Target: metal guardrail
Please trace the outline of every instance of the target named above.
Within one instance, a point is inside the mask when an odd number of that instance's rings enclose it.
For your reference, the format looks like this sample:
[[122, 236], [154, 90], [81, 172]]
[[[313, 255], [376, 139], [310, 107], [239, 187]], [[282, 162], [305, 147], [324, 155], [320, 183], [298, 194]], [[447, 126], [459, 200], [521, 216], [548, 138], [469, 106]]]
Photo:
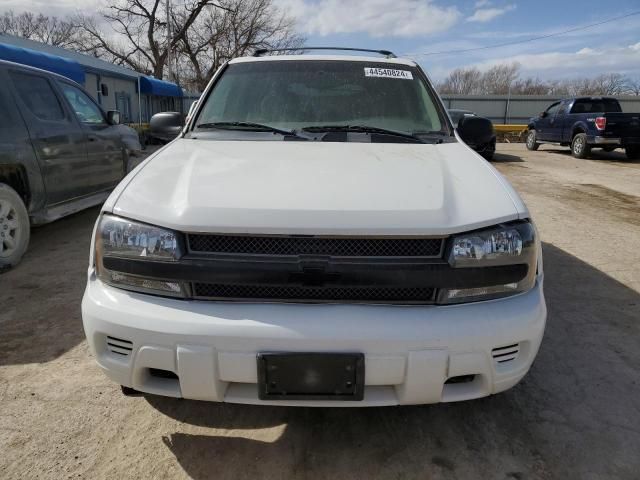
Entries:
[[523, 132], [527, 129], [527, 125], [523, 124], [501, 124], [495, 125], [494, 123], [494, 131], [500, 133], [514, 133], [519, 134]]
[[126, 123], [125, 125], [129, 126], [135, 130], [139, 133], [141, 133], [145, 132], [149, 130], [149, 123], [144, 123], [140, 124], [136, 123]]
[[[468, 110], [473, 111], [478, 115], [488, 118], [495, 124], [519, 125], [527, 123], [530, 118], [534, 117], [547, 108], [555, 101], [560, 100], [558, 96], [522, 95], [470, 95], [442, 94], [441, 96], [446, 108]], [[640, 96], [615, 96], [620, 101], [624, 113], [640, 112]]]

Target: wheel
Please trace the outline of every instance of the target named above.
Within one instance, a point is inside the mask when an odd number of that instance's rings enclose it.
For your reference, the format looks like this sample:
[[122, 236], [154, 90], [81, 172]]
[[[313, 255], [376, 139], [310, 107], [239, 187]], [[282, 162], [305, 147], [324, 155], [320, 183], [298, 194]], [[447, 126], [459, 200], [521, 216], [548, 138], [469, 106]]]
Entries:
[[526, 139], [526, 146], [528, 150], [533, 151], [538, 150], [538, 149], [540, 145], [536, 140], [536, 131], [532, 129], [528, 132]]
[[14, 267], [19, 262], [26, 251], [30, 237], [30, 225], [28, 213], [23, 201], [14, 189], [7, 185], [0, 183], [0, 269], [4, 269]]
[[633, 160], [640, 159], [640, 145], [636, 145], [632, 146], [628, 146], [625, 148], [625, 152], [627, 159]]
[[571, 150], [573, 157], [581, 159], [588, 158], [591, 152], [591, 146], [587, 144], [587, 137], [585, 133], [580, 133], [574, 136], [571, 146]]

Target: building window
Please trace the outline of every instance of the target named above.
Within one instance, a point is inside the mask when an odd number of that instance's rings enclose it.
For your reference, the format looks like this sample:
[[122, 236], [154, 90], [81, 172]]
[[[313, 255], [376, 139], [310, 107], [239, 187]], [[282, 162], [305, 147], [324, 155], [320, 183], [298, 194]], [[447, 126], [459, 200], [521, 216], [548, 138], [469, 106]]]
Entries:
[[120, 112], [123, 123], [131, 123], [131, 100], [130, 95], [126, 92], [115, 92], [116, 105], [116, 109]]

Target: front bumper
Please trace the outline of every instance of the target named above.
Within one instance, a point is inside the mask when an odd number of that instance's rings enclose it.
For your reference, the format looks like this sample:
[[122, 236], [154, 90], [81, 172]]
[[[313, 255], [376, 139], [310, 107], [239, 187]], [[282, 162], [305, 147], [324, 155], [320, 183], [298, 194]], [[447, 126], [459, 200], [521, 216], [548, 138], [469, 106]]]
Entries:
[[[546, 321], [546, 307], [540, 277], [531, 291], [504, 299], [450, 306], [420, 306], [232, 303], [176, 300], [123, 291], [107, 286], [91, 274], [82, 303], [83, 323], [90, 347], [98, 363], [113, 381], [148, 393], [185, 398], [238, 403], [313, 406], [372, 406], [433, 403], [473, 399], [500, 392], [513, 386], [527, 373], [539, 348]], [[362, 352], [365, 356], [365, 392], [363, 401], [307, 401], [301, 400], [264, 401], [258, 399], [256, 354], [261, 351], [306, 352]], [[164, 378], [153, 375], [151, 368], [174, 372], [178, 378]], [[465, 383], [445, 383], [447, 378], [474, 375], [473, 380]], [[516, 355], [499, 356], [505, 346], [518, 350]], [[107, 343], [125, 346], [115, 348]]]

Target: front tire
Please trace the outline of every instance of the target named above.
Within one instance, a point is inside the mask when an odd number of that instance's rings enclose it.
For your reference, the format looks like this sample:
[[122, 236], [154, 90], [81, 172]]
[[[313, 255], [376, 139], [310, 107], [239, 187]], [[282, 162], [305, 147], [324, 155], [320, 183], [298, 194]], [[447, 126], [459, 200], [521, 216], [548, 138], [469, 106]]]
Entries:
[[587, 142], [587, 137], [585, 133], [580, 133], [574, 136], [571, 146], [571, 150], [572, 154], [575, 158], [582, 159], [588, 158], [591, 152], [591, 146]]
[[30, 238], [30, 223], [27, 210], [23, 201], [14, 189], [7, 185], [0, 183], [0, 270], [11, 268], [18, 264], [26, 251]]
[[627, 159], [632, 160], [640, 159], [640, 146], [628, 146], [625, 148], [625, 152]]
[[530, 129], [527, 135], [526, 141], [526, 145], [527, 149], [531, 151], [537, 151], [540, 145], [536, 140], [536, 132], [534, 129]]

